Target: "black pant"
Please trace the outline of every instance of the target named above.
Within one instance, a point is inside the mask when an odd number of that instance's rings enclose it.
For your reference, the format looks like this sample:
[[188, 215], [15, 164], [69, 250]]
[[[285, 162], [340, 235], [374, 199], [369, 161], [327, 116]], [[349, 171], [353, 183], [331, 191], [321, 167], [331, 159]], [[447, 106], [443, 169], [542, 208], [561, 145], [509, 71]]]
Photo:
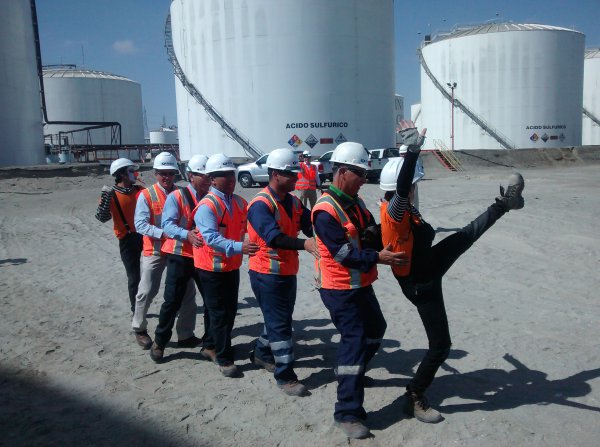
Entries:
[[123, 238], [119, 240], [120, 255], [126, 271], [128, 282], [128, 291], [130, 302], [132, 314], [135, 310], [136, 297], [141, 275], [140, 272], [140, 262], [143, 246], [143, 236], [138, 233], [129, 233]]
[[155, 341], [157, 345], [164, 348], [171, 338], [176, 316], [181, 306], [190, 279], [194, 279], [199, 290], [200, 286], [194, 265], [193, 258], [179, 255], [175, 255], [169, 254], [167, 260], [167, 272], [165, 282], [164, 301], [161, 306], [159, 320], [155, 333]]
[[482, 214], [469, 224], [455, 233], [447, 237], [431, 248], [427, 270], [412, 272], [410, 277], [396, 277], [405, 295], [417, 308], [420, 317], [425, 328], [429, 343], [429, 348], [421, 362], [413, 379], [409, 382], [407, 389], [421, 396], [431, 384], [438, 369], [447, 358], [450, 351], [451, 341], [442, 290], [442, 277], [459, 257], [471, 247], [473, 243], [506, 212], [501, 205], [493, 204]]
[[228, 365], [233, 363], [233, 351], [231, 345], [231, 334], [234, 324], [238, 306], [238, 294], [240, 277], [239, 270], [235, 270], [227, 272], [213, 272], [200, 269], [196, 269], [200, 284], [200, 289], [204, 302], [205, 307], [208, 311], [205, 315], [205, 335], [203, 346], [208, 349], [216, 349], [217, 363], [221, 365]]

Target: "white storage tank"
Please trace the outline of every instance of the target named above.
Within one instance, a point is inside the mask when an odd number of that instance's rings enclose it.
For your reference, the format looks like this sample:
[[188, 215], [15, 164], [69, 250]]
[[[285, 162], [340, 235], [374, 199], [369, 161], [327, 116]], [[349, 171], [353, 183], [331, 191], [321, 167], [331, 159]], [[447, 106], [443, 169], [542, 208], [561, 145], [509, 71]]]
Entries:
[[177, 131], [170, 128], [166, 128], [162, 127], [162, 128], [155, 130], [149, 132], [149, 136], [150, 144], [177, 144], [178, 140]]
[[583, 107], [594, 118], [584, 115], [582, 125], [582, 145], [600, 145], [600, 125], [595, 121], [600, 121], [600, 48], [587, 49], [585, 53], [584, 66]]
[[2, 12], [0, 16], [0, 136], [0, 166], [21, 166], [41, 164], [45, 163], [44, 143], [43, 141], [41, 105], [37, 72], [36, 55], [30, 0], [12, 0], [2, 3]]
[[[457, 28], [449, 33], [435, 36], [421, 47], [421, 117], [422, 125], [428, 129], [427, 147], [432, 148], [437, 139], [447, 147], [451, 147], [452, 119], [454, 114], [454, 149], [545, 148], [581, 145], [581, 117], [583, 90], [584, 35], [577, 31], [551, 26], [531, 24], [494, 23], [475, 27]], [[479, 125], [459, 107], [459, 103], [467, 107], [481, 123]], [[450, 96], [455, 83], [454, 94], [456, 102], [453, 115]], [[483, 127], [490, 129], [497, 137], [492, 137]], [[439, 88], [447, 92], [445, 97]]]
[[[43, 73], [48, 121], [119, 122], [121, 125], [121, 144], [144, 144], [143, 114], [140, 84], [124, 77], [104, 72], [78, 68], [71, 66], [62, 67], [45, 67]], [[111, 127], [91, 130], [88, 137], [88, 132], [78, 132], [69, 136], [69, 144], [84, 144], [104, 145], [111, 144]], [[89, 127], [89, 125], [57, 125], [53, 124], [44, 126], [44, 135], [57, 135], [59, 131], [64, 131]]]
[[419, 129], [423, 127], [421, 124], [421, 103], [416, 103], [411, 105], [411, 119]]
[[[187, 78], [229, 123], [265, 153], [280, 147], [311, 151], [315, 156], [331, 150], [341, 141], [358, 141], [369, 147], [390, 147], [394, 145], [394, 32], [392, 0], [291, 0], [215, 1], [174, 0], [170, 8], [173, 43], [177, 58]], [[176, 88], [180, 153], [183, 160], [196, 153], [210, 154], [220, 152], [236, 157], [245, 155], [239, 145], [228, 136], [176, 79]]]

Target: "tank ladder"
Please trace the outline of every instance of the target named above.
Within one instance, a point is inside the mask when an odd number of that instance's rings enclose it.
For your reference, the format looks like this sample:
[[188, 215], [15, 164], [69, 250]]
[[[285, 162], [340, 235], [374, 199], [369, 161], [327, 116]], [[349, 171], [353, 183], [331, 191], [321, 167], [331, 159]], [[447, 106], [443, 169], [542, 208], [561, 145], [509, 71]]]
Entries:
[[583, 107], [582, 111], [583, 115], [587, 116], [590, 119], [599, 126], [600, 126], [600, 119], [597, 117], [584, 107]]
[[443, 166], [447, 169], [454, 172], [459, 171], [463, 171], [464, 169], [461, 163], [456, 156], [453, 151], [446, 146], [443, 141], [438, 139], [433, 139], [434, 146], [434, 150], [432, 151], [434, 155]]
[[[454, 104], [468, 116], [487, 133], [506, 149], [515, 149], [514, 145], [508, 138], [492, 127], [486, 121], [471, 110], [467, 106], [454, 96]], [[417, 48], [417, 53], [419, 57], [421, 65], [427, 75], [432, 81], [435, 86], [443, 95], [448, 101], [452, 102], [452, 96], [441, 84], [430, 70], [423, 56], [421, 48]]]
[[168, 58], [173, 66], [174, 73], [177, 77], [183, 86], [198, 103], [203, 106], [208, 115], [217, 123], [218, 123], [228, 136], [238, 143], [247, 154], [253, 157], [257, 158], [263, 155], [263, 151], [254, 144], [223, 117], [188, 79], [179, 63], [173, 46], [171, 22], [171, 15], [169, 14], [166, 20], [164, 33], [165, 37], [165, 46], [167, 50]]

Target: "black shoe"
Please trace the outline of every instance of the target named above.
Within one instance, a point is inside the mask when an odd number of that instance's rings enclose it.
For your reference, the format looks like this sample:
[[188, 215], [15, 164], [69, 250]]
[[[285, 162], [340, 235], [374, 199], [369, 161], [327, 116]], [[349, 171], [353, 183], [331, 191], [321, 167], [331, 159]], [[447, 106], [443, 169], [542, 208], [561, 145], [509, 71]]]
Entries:
[[522, 193], [524, 189], [524, 180], [520, 173], [514, 173], [509, 178], [507, 189], [505, 191], [504, 187], [500, 186], [500, 196], [496, 197], [496, 201], [504, 206], [507, 211], [520, 209], [524, 207], [524, 200], [522, 196]]
[[152, 360], [156, 363], [160, 363], [162, 361], [164, 354], [164, 347], [160, 347], [155, 341], [151, 346], [150, 351], [150, 356]]
[[265, 369], [266, 370], [271, 373], [275, 373], [276, 366], [274, 363], [263, 361], [263, 360], [256, 357], [254, 352], [253, 350], [250, 354], [250, 361], [255, 365]]
[[195, 336], [193, 336], [183, 340], [179, 340], [177, 343], [178, 348], [194, 348], [200, 346], [202, 343], [202, 339], [199, 338]]
[[136, 343], [144, 349], [149, 349], [152, 345], [152, 340], [148, 334], [147, 331], [135, 332]]

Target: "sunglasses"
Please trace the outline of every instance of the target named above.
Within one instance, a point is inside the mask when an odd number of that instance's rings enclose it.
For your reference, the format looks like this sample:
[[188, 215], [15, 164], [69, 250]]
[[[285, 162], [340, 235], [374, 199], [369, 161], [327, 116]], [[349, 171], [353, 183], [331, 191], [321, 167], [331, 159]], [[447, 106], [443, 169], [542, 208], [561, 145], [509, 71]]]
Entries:
[[295, 178], [297, 177], [297, 173], [289, 171], [278, 170], [274, 171], [279, 175], [289, 178]]
[[219, 172], [214, 172], [210, 174], [210, 177], [217, 178], [222, 177], [220, 178], [227, 177], [235, 177], [235, 172], [233, 171], [221, 171]]
[[346, 170], [351, 172], [357, 176], [362, 178], [366, 178], [367, 176], [367, 170], [362, 169], [358, 168], [354, 168], [346, 167]]
[[176, 172], [174, 171], [156, 171], [156, 174], [160, 175], [162, 177], [172, 177], [176, 175]]

